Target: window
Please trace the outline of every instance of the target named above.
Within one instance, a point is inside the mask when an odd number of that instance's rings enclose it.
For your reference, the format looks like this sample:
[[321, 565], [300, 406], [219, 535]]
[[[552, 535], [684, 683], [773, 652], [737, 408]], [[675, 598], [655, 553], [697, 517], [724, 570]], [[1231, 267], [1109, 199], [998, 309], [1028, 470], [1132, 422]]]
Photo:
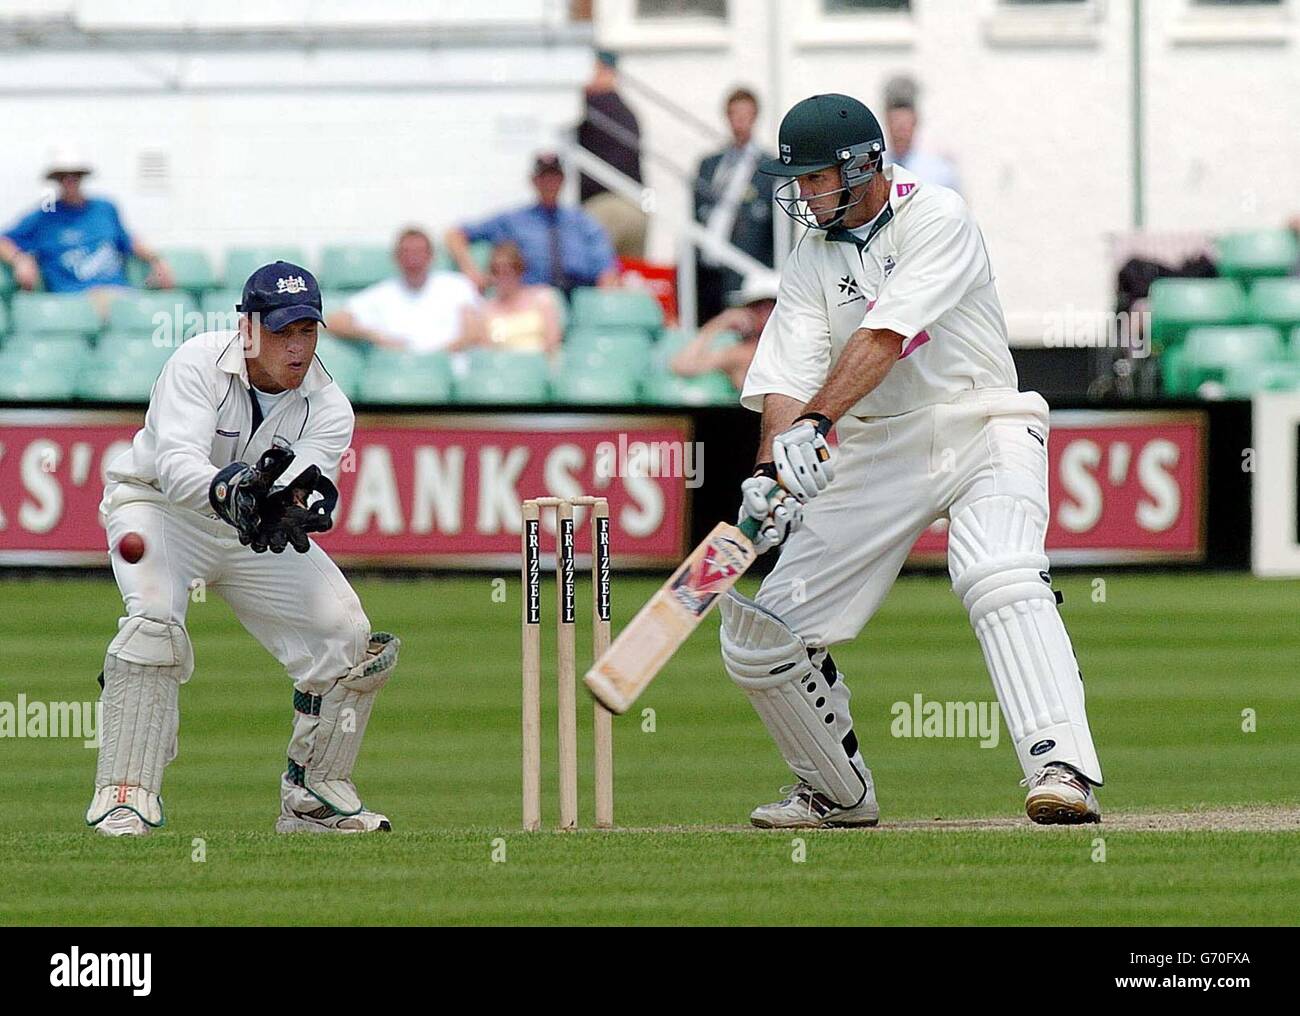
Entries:
[[825, 13], [829, 15], [842, 14], [857, 14], [870, 13], [875, 11], [890, 12], [906, 12], [910, 10], [910, 0], [823, 0], [823, 8]]
[[727, 0], [636, 0], [636, 17], [645, 19], [664, 18], [702, 17], [723, 20], [727, 17]]
[[1290, 4], [1282, 0], [1186, 0], [1182, 18], [1170, 26], [1170, 37], [1175, 43], [1216, 45], [1226, 43], [1263, 44], [1285, 44], [1292, 37], [1292, 25], [1288, 17]]
[[1106, 0], [995, 0], [984, 20], [985, 37], [992, 45], [1042, 47], [1096, 46], [1099, 42], [1106, 12]]

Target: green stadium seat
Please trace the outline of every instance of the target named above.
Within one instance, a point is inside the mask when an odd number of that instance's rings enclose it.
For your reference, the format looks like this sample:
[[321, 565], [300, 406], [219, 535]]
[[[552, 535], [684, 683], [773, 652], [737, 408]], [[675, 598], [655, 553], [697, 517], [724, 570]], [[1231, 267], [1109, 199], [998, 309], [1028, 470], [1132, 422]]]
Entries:
[[157, 371], [148, 372], [137, 369], [126, 369], [84, 370], [77, 380], [75, 395], [82, 400], [111, 402], [144, 403], [148, 401], [154, 384], [161, 369], [161, 365]]
[[9, 317], [6, 303], [0, 298], [0, 338], [9, 332]]
[[[213, 266], [206, 252], [198, 248], [186, 247], [163, 247], [158, 252], [171, 269], [175, 288], [187, 292], [196, 297], [203, 292], [219, 285]], [[137, 258], [130, 258], [126, 273], [131, 284], [138, 287], [144, 287], [150, 271], [148, 265]]]
[[450, 360], [445, 355], [437, 353], [424, 354], [387, 350], [372, 350], [360, 388], [360, 397], [363, 401], [390, 404], [437, 404], [451, 401], [453, 387]]
[[154, 331], [161, 327], [166, 329], [167, 334], [182, 339], [195, 331], [197, 325], [198, 305], [186, 291], [177, 289], [163, 291], [159, 290], [135, 292], [124, 295], [115, 300], [109, 309], [108, 328], [113, 331]]
[[593, 327], [600, 328], [634, 327], [657, 333], [663, 326], [664, 320], [662, 307], [652, 294], [645, 290], [635, 289], [615, 289], [581, 288], [572, 292], [570, 304], [570, 320], [575, 328]]
[[1257, 363], [1234, 364], [1228, 368], [1223, 384], [1226, 396], [1230, 398], [1247, 398], [1260, 391], [1280, 391], [1293, 392], [1300, 391], [1300, 363], [1291, 362], [1261, 364]]
[[1185, 346], [1175, 345], [1166, 348], [1159, 353], [1159, 363], [1163, 394], [1170, 396], [1179, 396], [1186, 392], [1184, 377]]
[[1246, 318], [1246, 297], [1240, 284], [1230, 279], [1196, 279], [1167, 278], [1155, 280], [1149, 293], [1153, 340], [1158, 348], [1168, 347], [1182, 340], [1191, 329], [1205, 325], [1226, 325], [1243, 323]]
[[360, 343], [341, 339], [323, 332], [317, 342], [316, 355], [340, 389], [351, 397], [358, 394], [367, 370], [367, 347]]
[[82, 294], [62, 294], [19, 292], [14, 294], [11, 305], [12, 329], [16, 332], [72, 332], [82, 334], [93, 334], [101, 329], [101, 321], [92, 303]]
[[469, 369], [465, 376], [457, 379], [454, 388], [455, 401], [470, 403], [492, 403], [535, 404], [547, 401], [549, 388], [550, 363], [543, 354], [525, 353], [481, 348], [470, 351]]
[[12, 271], [7, 264], [0, 263], [0, 298], [6, 297], [15, 291], [17, 287]]
[[739, 396], [726, 375], [719, 371], [693, 378], [680, 377], [672, 374], [656, 374], [647, 379], [642, 387], [642, 401], [653, 405], [677, 405], [692, 406], [715, 405], [733, 405], [738, 403]]
[[388, 246], [367, 244], [327, 245], [322, 251], [319, 267], [318, 279], [322, 286], [345, 290], [358, 290], [374, 284], [394, 274], [395, 270], [391, 250]]
[[259, 267], [280, 260], [288, 261], [305, 267], [305, 255], [302, 249], [295, 245], [281, 247], [263, 246], [233, 247], [227, 250], [224, 275], [224, 286], [229, 289], [241, 290], [250, 275]]
[[1203, 394], [1204, 385], [1223, 386], [1230, 369], [1254, 366], [1259, 367], [1282, 360], [1284, 352], [1281, 336], [1277, 329], [1267, 326], [1258, 325], [1234, 327], [1204, 327], [1191, 330], [1185, 338], [1179, 388], [1186, 394]]
[[234, 309], [242, 298], [242, 290], [223, 289], [206, 292], [200, 301], [200, 309], [204, 319], [202, 331], [232, 330], [238, 327], [238, 314]]
[[638, 329], [611, 329], [601, 330], [584, 328], [571, 331], [566, 337], [562, 347], [567, 361], [581, 357], [622, 365], [623, 369], [641, 373], [648, 369], [652, 358], [654, 346], [647, 333]]
[[636, 375], [616, 370], [571, 368], [567, 367], [552, 380], [552, 401], [564, 404], [605, 405], [628, 405], [637, 403], [639, 386]]
[[40, 363], [21, 356], [15, 356], [6, 352], [0, 355], [0, 400], [25, 401], [66, 401], [72, 398], [76, 389], [77, 369], [67, 364], [51, 362]]
[[1218, 270], [1221, 276], [1248, 281], [1262, 277], [1278, 277], [1288, 275], [1300, 260], [1300, 245], [1291, 230], [1282, 229], [1228, 234], [1216, 240]]
[[545, 377], [549, 375], [550, 365], [545, 354], [487, 347], [477, 347], [470, 350], [468, 354], [469, 367], [470, 371], [499, 371], [507, 373], [535, 373]]
[[1269, 324], [1287, 331], [1300, 325], [1300, 277], [1284, 278], [1266, 278], [1257, 280], [1251, 287], [1248, 305], [1248, 318], [1253, 323]]
[[5, 340], [2, 355], [7, 358], [16, 357], [49, 364], [70, 365], [75, 373], [92, 353], [90, 343], [85, 336], [73, 333], [14, 333]]

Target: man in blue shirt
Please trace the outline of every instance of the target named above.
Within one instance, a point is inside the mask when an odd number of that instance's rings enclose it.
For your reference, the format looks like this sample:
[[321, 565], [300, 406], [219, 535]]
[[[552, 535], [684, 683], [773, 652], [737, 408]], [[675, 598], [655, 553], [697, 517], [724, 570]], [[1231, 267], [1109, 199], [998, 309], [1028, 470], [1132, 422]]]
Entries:
[[470, 243], [485, 241], [495, 244], [512, 240], [522, 251], [525, 260], [524, 285], [541, 284], [554, 286], [567, 294], [579, 287], [618, 285], [618, 272], [612, 245], [603, 228], [582, 209], [559, 206], [559, 196], [564, 180], [564, 171], [557, 155], [545, 153], [536, 157], [532, 180], [538, 199], [536, 204], [503, 213], [476, 224], [453, 227], [445, 236], [446, 246], [462, 272], [483, 292], [490, 284], [487, 276], [472, 259]]
[[35, 209], [0, 236], [0, 260], [11, 266], [18, 286], [31, 290], [41, 281], [47, 291], [55, 293], [87, 292], [94, 298], [103, 287], [124, 287], [129, 285], [125, 269], [128, 256], [135, 255], [150, 264], [149, 285], [169, 289], [174, 282], [167, 264], [152, 250], [128, 234], [112, 201], [84, 196], [81, 182], [91, 171], [87, 162], [67, 153], [56, 153], [45, 176], [59, 187], [59, 196], [52, 206]]

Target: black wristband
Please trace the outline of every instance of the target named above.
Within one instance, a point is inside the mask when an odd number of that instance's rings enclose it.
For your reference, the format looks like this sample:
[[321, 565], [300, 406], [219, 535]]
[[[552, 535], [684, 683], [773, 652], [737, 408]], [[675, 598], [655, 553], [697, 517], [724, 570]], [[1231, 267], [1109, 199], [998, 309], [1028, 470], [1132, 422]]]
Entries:
[[794, 423], [806, 420], [810, 421], [814, 423], [819, 434], [823, 437], [828, 435], [833, 426], [833, 421], [822, 413], [810, 412], [797, 417]]
[[751, 476], [763, 476], [774, 480], [778, 480], [778, 473], [774, 462], [768, 461], [757, 464]]

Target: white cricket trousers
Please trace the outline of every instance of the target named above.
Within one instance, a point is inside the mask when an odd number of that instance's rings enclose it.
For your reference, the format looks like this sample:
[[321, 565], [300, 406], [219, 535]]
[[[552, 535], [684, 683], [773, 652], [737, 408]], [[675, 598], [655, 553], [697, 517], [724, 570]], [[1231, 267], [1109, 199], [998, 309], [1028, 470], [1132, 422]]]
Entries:
[[[845, 416], [837, 424], [838, 447], [833, 451], [835, 478], [830, 487], [806, 506], [803, 526], [790, 537], [775, 567], [762, 584], [755, 602], [781, 617], [809, 647], [829, 647], [855, 638], [880, 606], [921, 532], [940, 518], [954, 517], [968, 504], [985, 496], [1005, 494], [1029, 500], [1045, 520], [1048, 516], [1047, 468], [1048, 406], [1039, 394], [1009, 390], [975, 390], [947, 403], [929, 406], [895, 417], [863, 419]], [[1043, 550], [1040, 534], [1034, 542], [1039, 553]]]
[[239, 543], [235, 530], [223, 521], [151, 501], [123, 501], [120, 485], [105, 521], [110, 552], [127, 532], [139, 532], [145, 543], [145, 554], [139, 562], [131, 565], [114, 552], [109, 556], [127, 615], [119, 620], [119, 629], [132, 615], [184, 626], [197, 587], [224, 598], [247, 631], [283, 665], [299, 691], [322, 695], [364, 657], [370, 636], [370, 623], [353, 589], [334, 562], [314, 541], [305, 555], [288, 548], [282, 553], [257, 553]]

